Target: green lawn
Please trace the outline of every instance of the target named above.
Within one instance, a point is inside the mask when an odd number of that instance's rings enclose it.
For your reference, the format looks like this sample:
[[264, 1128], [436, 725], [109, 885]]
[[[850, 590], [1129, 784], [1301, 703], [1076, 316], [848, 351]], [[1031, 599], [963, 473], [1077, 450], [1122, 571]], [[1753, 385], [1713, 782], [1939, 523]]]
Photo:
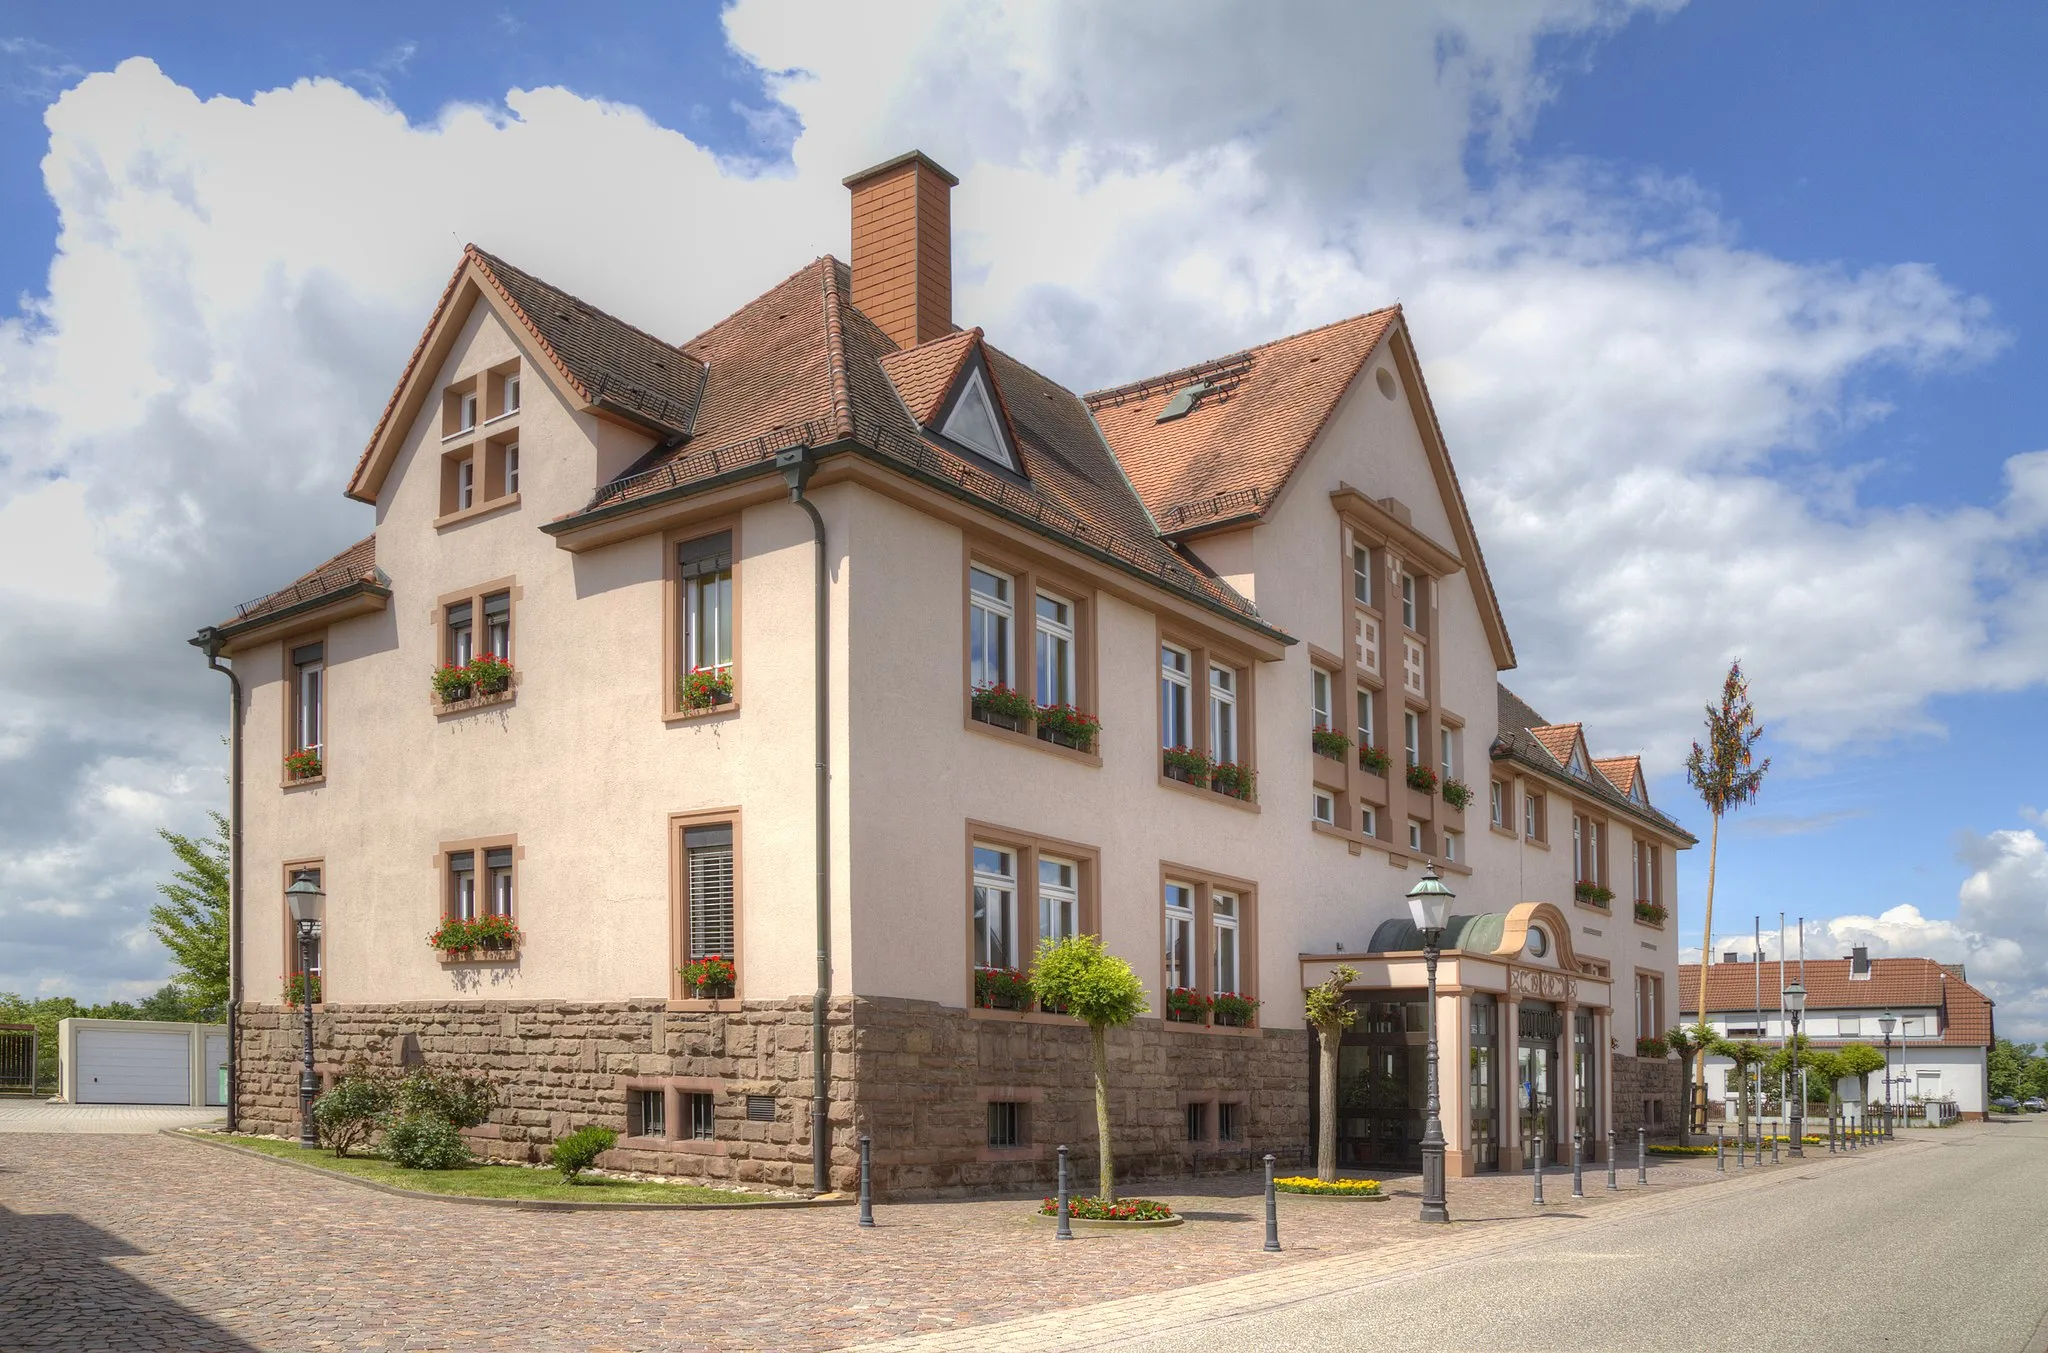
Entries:
[[354, 1155], [342, 1159], [329, 1150], [310, 1151], [296, 1143], [256, 1137], [219, 1137], [215, 1139], [270, 1155], [352, 1175], [381, 1184], [425, 1192], [464, 1196], [577, 1202], [666, 1203], [740, 1203], [764, 1201], [763, 1196], [688, 1185], [612, 1179], [587, 1175], [577, 1184], [567, 1183], [557, 1171], [498, 1165], [482, 1165], [447, 1171], [422, 1171], [403, 1168], [379, 1157]]

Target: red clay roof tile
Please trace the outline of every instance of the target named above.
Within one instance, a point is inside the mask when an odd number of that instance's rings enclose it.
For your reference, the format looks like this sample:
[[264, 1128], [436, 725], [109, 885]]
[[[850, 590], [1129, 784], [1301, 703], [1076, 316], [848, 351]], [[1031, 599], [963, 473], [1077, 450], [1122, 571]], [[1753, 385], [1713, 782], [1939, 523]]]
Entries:
[[[1850, 959], [1808, 959], [1803, 967], [1808, 1011], [1851, 1010], [1891, 1007], [1901, 1010], [1942, 1010], [1941, 1033], [1934, 1041], [1946, 1046], [1986, 1046], [1992, 1039], [1992, 1003], [1983, 993], [1933, 960], [1919, 957], [1871, 958], [1869, 978], [1852, 978]], [[1710, 964], [1708, 1013], [1736, 1013], [1756, 1009], [1758, 965], [1751, 962]], [[1697, 1019], [1700, 964], [1679, 965], [1679, 1009], [1683, 1019]], [[1762, 964], [1762, 1002], [1765, 1012], [1777, 1012], [1782, 1006], [1779, 964], [1768, 960]], [[1787, 961], [1783, 971], [1788, 980], [1801, 970], [1797, 961]]]

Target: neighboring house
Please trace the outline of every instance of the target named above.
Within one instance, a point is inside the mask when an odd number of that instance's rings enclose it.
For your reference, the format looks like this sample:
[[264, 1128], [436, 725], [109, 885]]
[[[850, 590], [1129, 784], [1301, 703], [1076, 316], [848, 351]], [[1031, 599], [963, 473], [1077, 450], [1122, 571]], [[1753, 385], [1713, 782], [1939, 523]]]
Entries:
[[[1893, 1106], [1939, 1100], [1952, 1103], [1961, 1118], [1982, 1118], [1989, 1100], [1988, 1056], [1993, 1040], [1993, 1002], [1965, 979], [1963, 967], [1923, 958], [1871, 958], [1866, 947], [1857, 945], [1849, 958], [1785, 963], [1782, 974], [1778, 962], [1741, 962], [1733, 951], [1710, 967], [1706, 1023], [1725, 1037], [1777, 1044], [1791, 1032], [1780, 998], [1785, 980], [1802, 977], [1808, 995], [1800, 1029], [1822, 1050], [1860, 1042], [1882, 1050], [1886, 1044], [1878, 1019], [1887, 1012], [1895, 1016], [1890, 1072], [1871, 1075], [1868, 1089], [1873, 1106], [1885, 1103], [1887, 1080]], [[1698, 1022], [1700, 966], [1685, 965], [1680, 975], [1681, 1019], [1687, 1024]], [[1733, 1105], [1729, 1059], [1707, 1058], [1708, 1092]], [[1846, 1100], [1854, 1103], [1862, 1091], [1853, 1078], [1841, 1087]]]
[[[1432, 858], [1460, 899], [1440, 1004], [1451, 1169], [1513, 1168], [1539, 1123], [1559, 1154], [1573, 1126], [1630, 1128], [1668, 1067], [1634, 1060], [1636, 1035], [1663, 1029], [1676, 976], [1675, 854], [1693, 839], [1650, 805], [1635, 759], [1592, 760], [1578, 725], [1549, 725], [1496, 683], [1514, 655], [1400, 309], [1387, 309], [1083, 398], [952, 322], [948, 174], [916, 153], [852, 177], [852, 266], [821, 257], [691, 341], [671, 345], [476, 248], [466, 249], [347, 488], [375, 511], [375, 535], [194, 641], [229, 656], [245, 690], [239, 1108], [252, 1128], [291, 1124], [297, 1030], [267, 974], [297, 972], [281, 892], [301, 874], [325, 888], [317, 1052], [328, 1073], [356, 1056], [483, 1066], [505, 1081], [508, 1104], [477, 1137], [492, 1153], [532, 1159], [553, 1135], [588, 1121], [622, 1128], [619, 1165], [783, 1185], [851, 1180], [858, 1132], [873, 1133], [879, 1183], [898, 1192], [1044, 1184], [1054, 1143], [1094, 1149], [1085, 1030], [1011, 991], [1041, 939], [1091, 931], [1138, 969], [1154, 1012], [1111, 1039], [1118, 1155], [1133, 1175], [1310, 1142], [1313, 1056], [1302, 992], [1340, 961], [1356, 965], [1365, 1017], [1346, 1041], [1342, 1150], [1351, 1164], [1414, 1159], [1423, 1115], [1422, 963], [1399, 926], [1406, 892]], [[438, 953], [426, 940], [446, 920], [516, 922], [516, 947]], [[680, 970], [712, 954], [735, 961], [732, 989], [694, 990]]]

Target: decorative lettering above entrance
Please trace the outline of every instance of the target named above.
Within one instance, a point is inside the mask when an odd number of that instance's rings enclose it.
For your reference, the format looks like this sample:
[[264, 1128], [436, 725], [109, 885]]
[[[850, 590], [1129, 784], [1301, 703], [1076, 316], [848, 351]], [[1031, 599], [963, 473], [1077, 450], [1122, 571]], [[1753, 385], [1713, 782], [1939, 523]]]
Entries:
[[1509, 989], [1515, 994], [1550, 1000], [1576, 1001], [1578, 993], [1577, 981], [1562, 974], [1534, 969], [1512, 968], [1509, 973]]

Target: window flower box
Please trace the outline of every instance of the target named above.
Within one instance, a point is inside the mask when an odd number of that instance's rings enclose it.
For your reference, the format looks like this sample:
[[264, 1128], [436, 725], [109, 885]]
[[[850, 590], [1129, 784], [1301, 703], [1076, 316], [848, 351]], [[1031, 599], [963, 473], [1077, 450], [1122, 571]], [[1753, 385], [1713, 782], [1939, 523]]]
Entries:
[[476, 694], [482, 696], [500, 694], [509, 689], [512, 677], [512, 664], [494, 654], [487, 653], [473, 659], [467, 666], [466, 670]]
[[679, 701], [682, 710], [693, 711], [710, 709], [731, 702], [733, 690], [733, 674], [729, 667], [712, 669], [696, 669], [685, 675], [680, 684]]
[[1390, 759], [1382, 749], [1368, 745], [1360, 745], [1358, 749], [1358, 762], [1361, 768], [1373, 773], [1383, 774], [1389, 769]]
[[287, 779], [295, 781], [319, 778], [324, 774], [324, 765], [319, 751], [301, 748], [293, 751], [284, 758], [284, 766]]
[[1414, 763], [1407, 766], [1405, 778], [1409, 788], [1425, 794], [1433, 794], [1438, 791], [1439, 781], [1436, 772], [1428, 766], [1420, 763]]
[[318, 1004], [323, 999], [321, 976], [316, 973], [310, 976], [288, 975], [281, 977], [283, 1003], [289, 1007], [298, 1008], [306, 998], [309, 986], [311, 1003]]
[[439, 953], [443, 962], [497, 960], [515, 956], [523, 940], [523, 933], [510, 916], [488, 915], [472, 920], [450, 917], [443, 920], [439, 927], [427, 937], [429, 945]]
[[1168, 991], [1165, 1003], [1164, 1018], [1169, 1022], [1205, 1024], [1210, 1007], [1210, 1000], [1195, 989], [1176, 987]]
[[1606, 909], [1613, 900], [1612, 890], [1594, 883], [1583, 881], [1575, 885], [1574, 896], [1580, 902]]
[[1467, 807], [1473, 796], [1471, 788], [1460, 780], [1452, 778], [1443, 780], [1440, 791], [1441, 796], [1450, 807], [1461, 811]]
[[1668, 1046], [1662, 1038], [1654, 1037], [1638, 1037], [1636, 1044], [1636, 1053], [1639, 1058], [1663, 1060], [1668, 1052]]
[[1084, 752], [1092, 752], [1100, 730], [1100, 721], [1065, 704], [1037, 707], [1035, 711], [1037, 735], [1040, 740]]
[[736, 990], [736, 966], [729, 957], [714, 955], [695, 959], [684, 965], [678, 970], [684, 985], [693, 999], [732, 999]]
[[1032, 996], [1029, 979], [1020, 969], [979, 967], [975, 971], [975, 1004], [982, 1008], [1010, 1010], [1025, 1010], [1030, 1007]]
[[1662, 927], [1668, 915], [1667, 908], [1661, 903], [1639, 900], [1634, 903], [1635, 919], [1645, 924]]
[[1214, 773], [1215, 764], [1207, 754], [1184, 746], [1178, 746], [1162, 749], [1162, 772], [1166, 777], [1200, 788], [1207, 786]]
[[1250, 801], [1255, 797], [1257, 774], [1251, 767], [1239, 763], [1226, 762], [1213, 765], [1210, 774], [1211, 788], [1214, 792], [1243, 801]]
[[452, 704], [472, 698], [474, 684], [466, 665], [447, 664], [437, 669], [431, 676], [433, 693], [444, 704]]
[[1254, 1026], [1257, 1011], [1261, 1001], [1242, 994], [1231, 992], [1219, 992], [1211, 999], [1210, 1006], [1213, 1024], [1223, 1027], [1249, 1028]]
[[1036, 712], [1036, 707], [1020, 692], [999, 683], [977, 688], [973, 693], [971, 701], [971, 713], [976, 720], [1011, 731], [1021, 732]]
[[1347, 735], [1325, 726], [1317, 726], [1312, 732], [1312, 748], [1316, 755], [1340, 761], [1351, 747], [1351, 741]]

